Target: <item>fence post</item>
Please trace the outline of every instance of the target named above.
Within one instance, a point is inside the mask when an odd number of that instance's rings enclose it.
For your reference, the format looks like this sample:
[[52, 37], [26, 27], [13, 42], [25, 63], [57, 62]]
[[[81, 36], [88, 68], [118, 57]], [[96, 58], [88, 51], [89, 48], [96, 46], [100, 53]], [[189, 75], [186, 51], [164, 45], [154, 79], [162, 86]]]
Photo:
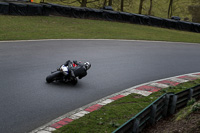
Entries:
[[139, 128], [140, 120], [136, 118], [133, 126], [133, 133], [139, 133]]
[[178, 97], [178, 96], [174, 94], [173, 96], [172, 94], [172, 101], [170, 110], [170, 114], [174, 114], [176, 109], [176, 105]]
[[151, 124], [155, 124], [156, 119], [155, 121], [156, 117], [157, 105], [155, 104], [153, 104], [151, 108], [152, 108], [151, 111], [150, 118], [150, 122]]
[[169, 104], [169, 102], [171, 94], [166, 94], [165, 97], [165, 102], [164, 100], [165, 103], [163, 111], [163, 116], [166, 117], [168, 112]]
[[194, 89], [190, 88], [189, 95], [189, 100], [192, 99], [193, 94], [193, 90]]

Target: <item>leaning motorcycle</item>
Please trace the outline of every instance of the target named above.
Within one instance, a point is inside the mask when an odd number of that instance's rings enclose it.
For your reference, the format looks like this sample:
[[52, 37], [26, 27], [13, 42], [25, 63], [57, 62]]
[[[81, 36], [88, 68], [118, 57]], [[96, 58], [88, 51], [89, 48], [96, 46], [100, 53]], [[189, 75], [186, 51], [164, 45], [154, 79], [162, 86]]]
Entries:
[[[76, 64], [73, 63], [72, 69], [74, 69], [73, 73], [73, 75], [70, 71], [68, 66], [62, 65], [56, 70], [58, 71], [51, 72], [51, 74], [50, 75], [46, 77], [46, 82], [48, 83], [60, 81], [60, 82], [71, 83], [72, 85], [76, 85], [78, 82], [78, 78], [80, 79], [86, 76], [87, 75], [87, 71], [91, 66], [92, 65], [88, 62], [85, 63], [81, 66], [78, 67]], [[78, 68], [76, 69], [77, 66]]]

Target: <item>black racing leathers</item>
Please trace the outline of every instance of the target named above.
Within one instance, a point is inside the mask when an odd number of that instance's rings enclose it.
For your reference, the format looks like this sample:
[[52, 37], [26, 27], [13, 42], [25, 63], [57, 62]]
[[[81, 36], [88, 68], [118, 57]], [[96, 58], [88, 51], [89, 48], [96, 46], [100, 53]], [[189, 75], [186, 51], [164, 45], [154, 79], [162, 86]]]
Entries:
[[[88, 74], [87, 73], [87, 72], [84, 64], [80, 63], [76, 61], [71, 62], [69, 59], [68, 61], [63, 65], [68, 66], [68, 70], [70, 75], [73, 77], [79, 77], [79, 79], [80, 79]], [[77, 65], [78, 66], [75, 66], [74, 68], [73, 63]]]

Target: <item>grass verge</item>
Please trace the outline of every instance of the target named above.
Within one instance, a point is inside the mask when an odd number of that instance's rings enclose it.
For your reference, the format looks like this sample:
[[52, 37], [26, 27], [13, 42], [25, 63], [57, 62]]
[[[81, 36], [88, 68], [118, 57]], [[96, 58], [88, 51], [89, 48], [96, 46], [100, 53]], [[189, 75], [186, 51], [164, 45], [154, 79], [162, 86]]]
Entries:
[[195, 86], [200, 83], [200, 79], [181, 84], [175, 87], [170, 87], [162, 90], [158, 92], [152, 94], [146, 97], [139, 95], [135, 94], [131, 94], [127, 96], [113, 102], [105, 106], [98, 110], [88, 114], [81, 118], [72, 122], [65, 126], [53, 132], [56, 133], [73, 133], [71, 132], [80, 133], [86, 133], [84, 132], [91, 133], [102, 132], [106, 133], [109, 132], [109, 133], [113, 131], [128, 120], [130, 119], [150, 104], [163, 94], [167, 92], [172, 92], [176, 93], [191, 87]]
[[62, 17], [52, 16], [8, 16], [0, 15], [0, 40], [21, 40], [44, 39], [119, 39], [142, 40], [151, 40], [162, 41], [181, 42], [185, 42], [200, 43], [200, 34], [196, 33], [181, 31], [167, 29], [147, 26], [131, 24], [129, 23], [124, 23], [114, 22], [95, 20], [89, 20], [73, 18]]

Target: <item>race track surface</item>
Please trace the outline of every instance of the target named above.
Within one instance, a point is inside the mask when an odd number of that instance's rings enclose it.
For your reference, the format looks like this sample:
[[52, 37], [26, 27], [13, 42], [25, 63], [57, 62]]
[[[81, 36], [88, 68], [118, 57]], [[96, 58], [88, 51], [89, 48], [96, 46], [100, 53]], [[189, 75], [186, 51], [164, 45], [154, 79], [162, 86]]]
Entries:
[[[135, 41], [111, 40], [46, 40], [44, 41], [32, 41], [10, 42], [0, 42], [0, 119], [0, 132], [5, 133], [21, 133], [28, 132], [68, 112], [92, 102], [109, 95], [139, 84], [151, 81], [183, 74], [187, 73], [198, 72], [200, 69], [200, 44], [175, 43], [159, 42]], [[92, 65], [91, 69], [88, 71], [88, 75], [79, 81], [79, 83], [75, 86], [59, 83], [47, 84], [45, 81], [46, 76], [50, 74], [50, 72], [55, 70], [68, 59], [73, 60], [89, 61]]]

